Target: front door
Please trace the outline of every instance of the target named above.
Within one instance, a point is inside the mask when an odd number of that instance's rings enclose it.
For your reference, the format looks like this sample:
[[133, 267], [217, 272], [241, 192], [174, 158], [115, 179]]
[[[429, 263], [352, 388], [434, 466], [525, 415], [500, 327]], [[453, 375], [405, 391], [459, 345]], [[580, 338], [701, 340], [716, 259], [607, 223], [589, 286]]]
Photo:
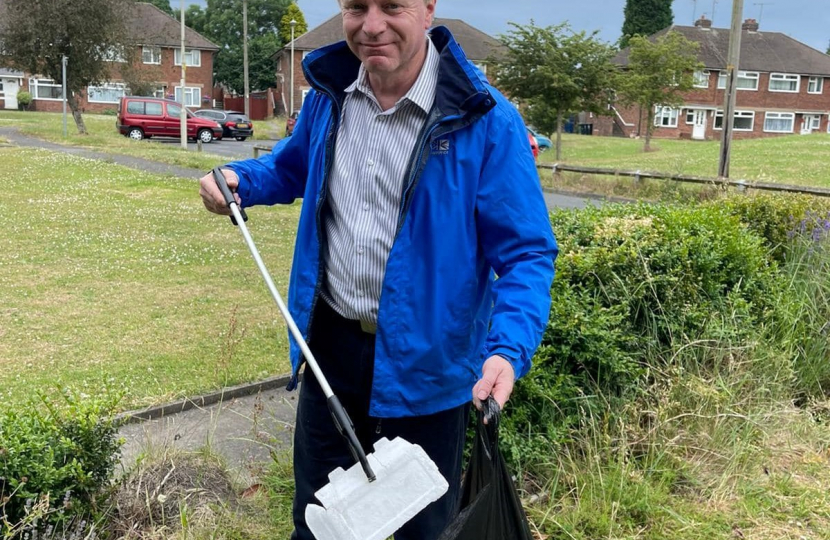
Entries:
[[801, 134], [809, 134], [820, 129], [821, 119], [821, 115], [804, 115], [802, 125]]
[[693, 129], [692, 138], [695, 140], [706, 140], [707, 119], [708, 115], [706, 110], [700, 109], [695, 109], [694, 114]]
[[4, 79], [0, 79], [0, 83], [2, 83], [5, 105], [3, 106], [7, 109], [12, 109], [16, 110], [18, 107], [17, 94], [19, 90], [19, 83], [17, 79], [11, 78], [6, 78]]

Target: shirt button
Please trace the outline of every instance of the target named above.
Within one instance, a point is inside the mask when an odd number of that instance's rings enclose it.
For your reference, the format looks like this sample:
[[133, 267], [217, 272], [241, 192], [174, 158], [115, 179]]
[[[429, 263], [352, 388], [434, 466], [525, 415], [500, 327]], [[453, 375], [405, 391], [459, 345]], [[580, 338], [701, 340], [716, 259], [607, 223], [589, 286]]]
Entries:
[[360, 297], [364, 297], [364, 295], [365, 295], [363, 291], [358, 291], [357, 295]]
[[363, 211], [368, 211], [369, 209], [369, 205], [368, 203], [364, 203], [363, 206]]
[[369, 167], [372, 167], [374, 165], [374, 161], [372, 159], [368, 159], [367, 163]]
[[357, 248], [357, 253], [359, 254], [363, 254], [364, 252], [364, 247], [361, 246]]

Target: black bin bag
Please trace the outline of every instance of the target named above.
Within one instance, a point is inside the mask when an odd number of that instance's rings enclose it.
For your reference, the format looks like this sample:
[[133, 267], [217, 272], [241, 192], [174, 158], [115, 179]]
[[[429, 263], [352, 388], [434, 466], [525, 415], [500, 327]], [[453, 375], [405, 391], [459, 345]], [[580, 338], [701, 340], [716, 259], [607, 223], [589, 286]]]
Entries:
[[[490, 397], [484, 404], [483, 411], [479, 411], [474, 443], [468, 467], [465, 473], [460, 504], [461, 512], [442, 534], [439, 540], [533, 540], [524, 510], [498, 445], [499, 406], [494, 400]], [[487, 426], [482, 422], [486, 414], [488, 421]]]

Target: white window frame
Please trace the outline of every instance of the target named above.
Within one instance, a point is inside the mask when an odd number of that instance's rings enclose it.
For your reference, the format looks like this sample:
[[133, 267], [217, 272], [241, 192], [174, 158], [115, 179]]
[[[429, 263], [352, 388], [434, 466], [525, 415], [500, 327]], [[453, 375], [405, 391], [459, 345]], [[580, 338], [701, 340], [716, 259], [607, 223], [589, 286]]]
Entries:
[[[56, 84], [52, 79], [38, 78], [29, 78], [29, 90], [32, 96], [33, 100], [54, 101], [63, 101], [62, 88], [62, 84]], [[39, 97], [38, 92], [38, 87], [49, 88], [56, 88], [61, 97], [55, 98], [47, 98]]]
[[807, 115], [809, 119], [809, 126], [808, 126], [810, 130], [819, 130], [821, 121], [821, 115], [815, 114]]
[[[142, 63], [148, 65], [161, 65], [161, 46], [142, 46]], [[147, 56], [150, 56], [148, 61]]]
[[698, 70], [693, 73], [694, 83], [694, 88], [699, 88], [708, 89], [710, 80], [710, 70]]
[[688, 125], [692, 125], [694, 124], [695, 114], [695, 110], [693, 109], [686, 109], [686, 115], [685, 124]]
[[[738, 75], [736, 83], [736, 89], [740, 91], [758, 91], [760, 74], [759, 72], [738, 71]], [[717, 84], [717, 89], [724, 90], [726, 89], [726, 78], [728, 73], [725, 71], [720, 71]], [[754, 88], [742, 88], [740, 85], [741, 78], [745, 81], [754, 81]]]
[[[654, 127], [674, 128], [678, 127], [680, 109], [659, 105], [655, 107], [654, 123]], [[668, 123], [664, 122], [668, 121]]]
[[185, 107], [201, 107], [201, 88], [197, 87], [185, 87], [184, 97], [188, 101], [184, 102], [181, 99], [181, 86], [175, 87], [174, 102], [183, 103]]
[[824, 78], [819, 76], [811, 76], [808, 80], [808, 94], [823, 94], [823, 84]]
[[[782, 73], [770, 73], [769, 86], [768, 85], [769, 92], [780, 93], [798, 93], [800, 90], [800, 86], [801, 76], [796, 74]], [[794, 89], [781, 89], [773, 88], [773, 82], [786, 83], [790, 83], [791, 87], [793, 82], [795, 83]]]
[[[789, 112], [765, 112], [763, 131], [767, 133], [794, 133], [795, 123], [795, 113]], [[791, 124], [789, 131], [785, 130], [778, 130], [768, 129], [767, 120], [782, 120], [789, 117]]]
[[[89, 103], [102, 103], [115, 104], [119, 103], [121, 97], [126, 96], [126, 85], [123, 83], [106, 83], [99, 85], [89, 85], [87, 88], [87, 99]], [[101, 90], [105, 92], [112, 91], [117, 91], [117, 96], [111, 100], [105, 99], [94, 99], [93, 96], [96, 90]]]
[[[751, 118], [751, 125], [749, 129], [736, 127], [733, 123], [733, 131], [748, 132], [754, 131], [754, 124], [756, 115], [755, 111], [739, 111], [735, 110], [733, 117], [733, 121], [738, 118]], [[713, 121], [713, 129], [719, 131], [723, 130], [723, 122], [724, 110], [716, 110]], [[721, 121], [721, 126], [716, 126], [719, 118]]]
[[[188, 60], [187, 67], [201, 67], [201, 51], [198, 49], [185, 49], [185, 54]], [[174, 65], [178, 66], [182, 66], [181, 57], [181, 48], [174, 48]]]
[[0, 96], [5, 96], [4, 89], [4, 83], [3, 79], [0, 79]]
[[126, 63], [126, 59], [123, 53], [123, 50], [119, 50], [114, 47], [110, 47], [103, 51], [102, 56], [103, 61], [107, 62], [111, 62]]

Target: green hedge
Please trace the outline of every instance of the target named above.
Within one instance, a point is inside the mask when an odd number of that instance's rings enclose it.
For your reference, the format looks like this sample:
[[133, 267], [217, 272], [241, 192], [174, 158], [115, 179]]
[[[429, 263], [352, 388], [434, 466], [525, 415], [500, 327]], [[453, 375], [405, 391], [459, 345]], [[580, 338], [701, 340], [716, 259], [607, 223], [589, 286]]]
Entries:
[[560, 247], [552, 293], [551, 317], [530, 373], [518, 385], [506, 414], [505, 447], [512, 458], [531, 461], [543, 457], [551, 442], [564, 442], [580, 417], [614, 407], [614, 401], [631, 399], [644, 389], [644, 382], [681, 345], [699, 339], [724, 339], [724, 318], [737, 322], [729, 326], [729, 340], [744, 340], [772, 310], [773, 294], [781, 285], [776, 263], [770, 259], [766, 242], [741, 221], [735, 207], [723, 203], [692, 206], [670, 205], [612, 205], [578, 211], [559, 211], [550, 216]]
[[96, 516], [107, 493], [115, 467], [118, 462], [121, 443], [117, 435], [118, 426], [114, 418], [115, 407], [118, 399], [114, 397], [93, 397], [62, 393], [57, 400], [42, 396], [39, 401], [19, 410], [6, 410], [0, 413], [0, 500], [3, 518], [0, 522], [0, 537], [16, 536], [12, 531], [26, 522], [25, 530], [41, 532], [51, 525], [55, 527]]

